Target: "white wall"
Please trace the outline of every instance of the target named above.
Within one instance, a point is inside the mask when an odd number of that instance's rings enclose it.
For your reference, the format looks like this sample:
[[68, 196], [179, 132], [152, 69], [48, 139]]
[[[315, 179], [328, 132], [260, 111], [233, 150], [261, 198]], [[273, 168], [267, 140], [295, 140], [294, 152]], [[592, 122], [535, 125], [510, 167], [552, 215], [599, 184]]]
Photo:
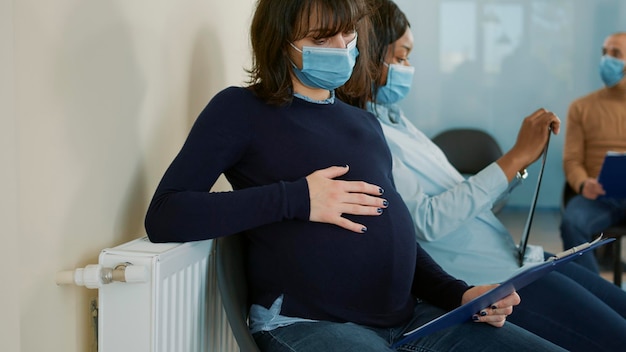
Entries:
[[163, 172], [180, 147], [194, 119], [212, 95], [225, 86], [242, 84], [246, 77], [243, 68], [249, 66], [248, 28], [254, 0], [178, 0], [113, 0], [105, 1], [73, 0], [42, 1], [28, 0], [1, 1], [0, 6], [0, 151], [2, 196], [0, 231], [3, 235], [0, 264], [4, 264], [1, 294], [0, 351], [86, 352], [94, 349], [89, 304], [98, 291], [75, 287], [54, 285], [55, 272], [96, 263], [101, 248], [111, 247], [143, 235], [143, 217], [151, 196]]
[[12, 14], [13, 10], [13, 2], [8, 0], [0, 0], [0, 166], [0, 183], [2, 190], [0, 201], [0, 259], [0, 286], [0, 351], [19, 351], [20, 347], [19, 336], [20, 332], [19, 289], [19, 275], [16, 270], [18, 262], [18, 247], [17, 194], [16, 149], [15, 110], [13, 88], [14, 77], [13, 42], [14, 35]]

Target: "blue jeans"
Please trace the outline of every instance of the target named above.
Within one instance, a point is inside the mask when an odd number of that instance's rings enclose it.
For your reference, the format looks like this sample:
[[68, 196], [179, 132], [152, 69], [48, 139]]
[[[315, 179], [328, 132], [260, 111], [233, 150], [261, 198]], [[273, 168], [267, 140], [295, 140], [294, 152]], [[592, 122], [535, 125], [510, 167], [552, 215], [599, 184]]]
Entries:
[[[377, 328], [348, 323], [337, 323], [324, 321], [308, 323], [297, 323], [272, 330], [255, 333], [254, 338], [262, 352], [375, 352], [394, 351], [389, 346], [402, 338], [403, 332], [411, 330], [441, 315], [445, 311], [423, 302], [416, 305], [414, 317], [407, 325], [391, 328]], [[399, 347], [396, 351], [426, 351], [430, 352], [441, 351], [548, 351], [565, 351], [559, 347], [543, 339], [508, 322], [501, 328], [496, 328], [484, 323], [477, 323], [469, 321], [431, 334]]]
[[[572, 247], [591, 240], [602, 231], [611, 226], [618, 223], [626, 218], [626, 199], [601, 198], [596, 200], [590, 200], [578, 194], [570, 200], [565, 208], [561, 224], [561, 235], [564, 249], [568, 249]], [[576, 259], [577, 262], [595, 273], [599, 273], [598, 265], [593, 252], [589, 252]]]
[[513, 313], [507, 320], [571, 351], [622, 351], [626, 345], [626, 292], [598, 275], [573, 262], [562, 266], [554, 272], [550, 273], [520, 290], [521, 303], [513, 309]]

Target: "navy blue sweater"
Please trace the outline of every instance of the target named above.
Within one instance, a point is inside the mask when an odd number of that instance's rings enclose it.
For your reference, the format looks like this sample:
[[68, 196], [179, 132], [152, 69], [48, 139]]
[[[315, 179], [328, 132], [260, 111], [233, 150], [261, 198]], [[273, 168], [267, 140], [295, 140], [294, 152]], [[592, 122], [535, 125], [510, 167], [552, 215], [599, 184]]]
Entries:
[[[445, 273], [416, 242], [411, 216], [393, 185], [391, 156], [378, 121], [370, 113], [339, 101], [324, 105], [296, 99], [286, 107], [269, 106], [247, 89], [231, 87], [217, 94], [197, 119], [183, 147], [164, 175], [149, 206], [145, 223], [148, 236], [152, 242], [181, 242], [205, 239], [245, 232], [249, 240], [249, 284], [251, 288], [251, 302], [268, 307], [280, 294], [284, 294], [282, 315], [343, 322], [348, 321], [371, 326], [394, 326], [406, 322], [412, 315], [416, 296], [447, 309], [458, 306], [467, 285]], [[350, 170], [340, 179], [365, 181], [382, 187], [390, 206], [379, 216], [345, 216], [367, 226], [366, 234], [357, 234], [334, 225], [309, 221], [310, 205], [306, 176], [317, 170], [338, 165], [350, 165]], [[208, 192], [221, 173], [225, 174], [235, 191], [215, 193]]]

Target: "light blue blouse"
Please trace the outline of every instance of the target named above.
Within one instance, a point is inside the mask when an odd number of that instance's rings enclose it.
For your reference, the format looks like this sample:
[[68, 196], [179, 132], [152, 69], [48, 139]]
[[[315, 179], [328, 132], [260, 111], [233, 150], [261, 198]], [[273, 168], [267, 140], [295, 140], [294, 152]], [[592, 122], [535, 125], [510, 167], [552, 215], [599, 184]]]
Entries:
[[[413, 216], [418, 242], [448, 273], [473, 285], [501, 282], [519, 270], [516, 245], [508, 231], [491, 210], [494, 203], [509, 187], [506, 176], [498, 165], [494, 162], [477, 174], [466, 179], [449, 163], [443, 152], [405, 117], [397, 105], [390, 106], [369, 104], [367, 109], [378, 117], [393, 156], [393, 177], [398, 190]], [[543, 261], [542, 247], [530, 246], [527, 262]]]

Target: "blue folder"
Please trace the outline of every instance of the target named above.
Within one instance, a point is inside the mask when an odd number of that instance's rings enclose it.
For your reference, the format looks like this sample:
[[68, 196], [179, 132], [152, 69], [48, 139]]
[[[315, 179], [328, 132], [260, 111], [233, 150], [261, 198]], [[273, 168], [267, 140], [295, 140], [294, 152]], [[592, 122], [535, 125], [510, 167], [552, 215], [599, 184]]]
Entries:
[[613, 152], [609, 151], [606, 155], [597, 181], [602, 185], [606, 193], [603, 197], [620, 198], [626, 198], [626, 153]]
[[392, 345], [392, 348], [396, 348], [404, 344], [442, 329], [469, 321], [474, 314], [498, 301], [538, 279], [544, 275], [556, 269], [558, 266], [571, 261], [586, 252], [615, 240], [615, 238], [607, 238], [603, 240], [601, 236], [592, 242], [580, 245], [555, 255], [543, 262], [535, 264], [516, 274], [496, 287], [488, 291], [469, 302], [415, 329], [404, 334], [404, 338]]

